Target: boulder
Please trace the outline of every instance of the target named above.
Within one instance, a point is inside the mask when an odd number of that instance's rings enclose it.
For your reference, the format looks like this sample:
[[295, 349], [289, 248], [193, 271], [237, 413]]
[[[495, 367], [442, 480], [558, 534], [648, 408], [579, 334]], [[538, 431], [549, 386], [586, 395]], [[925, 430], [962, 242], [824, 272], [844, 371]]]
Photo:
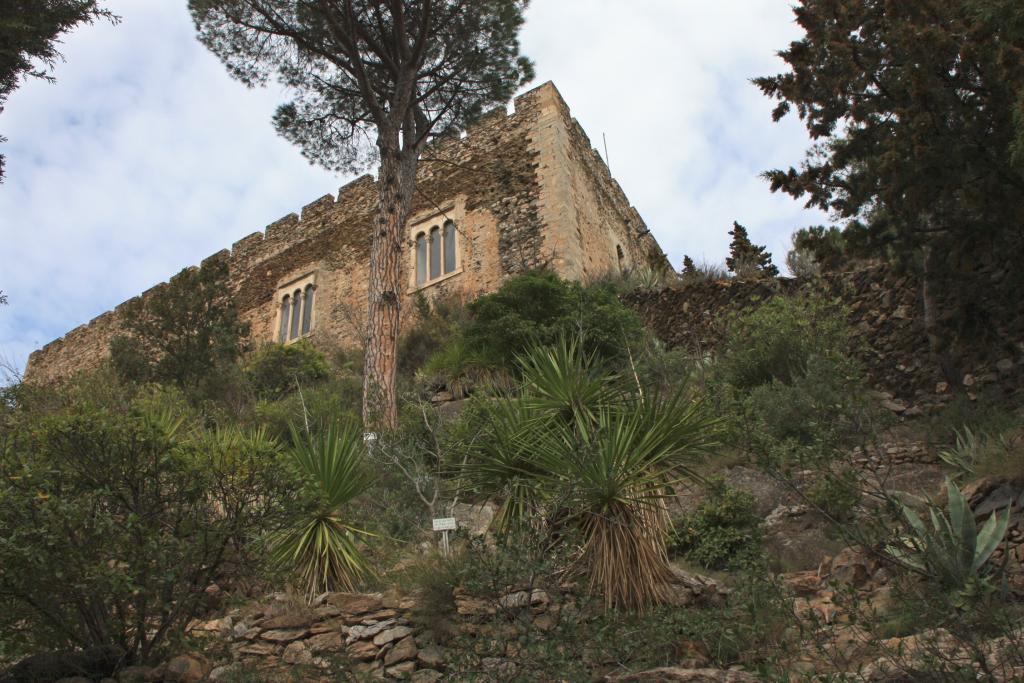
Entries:
[[399, 625], [381, 632], [374, 636], [373, 643], [377, 648], [410, 635], [413, 633], [413, 629], [407, 626]]
[[287, 643], [304, 638], [309, 633], [308, 629], [302, 628], [298, 629], [276, 630], [263, 631], [260, 636], [264, 640], [277, 643]]
[[289, 644], [284, 650], [281, 660], [288, 664], [295, 665], [308, 665], [312, 664], [312, 655], [303, 642], [296, 641]]
[[455, 504], [451, 515], [457, 520], [458, 527], [464, 530], [472, 537], [485, 536], [495, 516], [496, 508], [492, 502], [486, 502], [480, 505], [472, 505], [463, 503]]
[[417, 655], [417, 661], [425, 667], [435, 669], [439, 669], [443, 667], [445, 662], [444, 652], [441, 648], [435, 645], [428, 645], [419, 651]]
[[314, 636], [305, 641], [306, 645], [311, 652], [316, 653], [328, 651], [333, 652], [340, 651], [343, 646], [343, 641], [341, 633], [335, 632], [328, 632], [320, 634]]
[[390, 667], [385, 668], [385, 672], [388, 677], [407, 680], [410, 674], [414, 672], [416, 668], [415, 662], [411, 661], [405, 661]]
[[260, 628], [267, 630], [285, 630], [303, 628], [307, 627], [314, 621], [314, 614], [306, 611], [301, 611], [278, 615], [270, 618], [259, 624]]
[[384, 660], [385, 667], [401, 662], [414, 659], [417, 655], [418, 649], [412, 636], [407, 636], [399, 641], [386, 653]]
[[337, 608], [344, 614], [354, 615], [377, 611], [383, 608], [383, 596], [379, 594], [337, 593], [332, 593], [326, 599], [327, 604]]
[[211, 666], [205, 658], [195, 654], [187, 654], [175, 657], [168, 662], [164, 674], [164, 683], [198, 683], [209, 673]]

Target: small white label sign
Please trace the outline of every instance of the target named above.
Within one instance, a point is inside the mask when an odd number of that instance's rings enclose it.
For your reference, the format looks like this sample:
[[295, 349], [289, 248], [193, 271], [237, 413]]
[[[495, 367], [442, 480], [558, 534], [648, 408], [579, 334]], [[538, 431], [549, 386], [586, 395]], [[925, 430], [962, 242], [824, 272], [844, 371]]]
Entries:
[[452, 517], [453, 518], [437, 518], [433, 519], [433, 531], [443, 531], [454, 530], [457, 528], [456, 519]]

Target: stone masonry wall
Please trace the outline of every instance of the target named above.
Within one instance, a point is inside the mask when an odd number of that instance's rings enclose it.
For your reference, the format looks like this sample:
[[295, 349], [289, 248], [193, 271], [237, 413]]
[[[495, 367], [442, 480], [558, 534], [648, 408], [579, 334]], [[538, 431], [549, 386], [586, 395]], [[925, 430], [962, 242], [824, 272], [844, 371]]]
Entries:
[[668, 263], [643, 220], [628, 199], [597, 150], [593, 148], [586, 133], [559, 96], [543, 98], [534, 141], [540, 155], [539, 175], [541, 190], [540, 212], [543, 224], [550, 227], [544, 234], [544, 251], [552, 257], [552, 267], [558, 273], [569, 273], [576, 279], [587, 280], [610, 273], [622, 272], [654, 263], [659, 266]]
[[920, 311], [920, 287], [912, 277], [892, 274], [879, 266], [802, 281], [783, 278], [776, 280], [730, 280], [697, 282], [672, 289], [633, 292], [623, 296], [624, 302], [638, 312], [655, 334], [670, 347], [686, 348], [701, 356], [712, 352], [725, 336], [730, 313], [751, 309], [775, 295], [801, 292], [821, 294], [845, 306], [852, 335], [851, 351], [861, 362], [884, 405], [896, 413], [910, 416], [937, 408], [960, 393], [973, 400], [983, 393], [1019, 404], [1024, 403], [1024, 309], [1005, 320], [1001, 329], [992, 331], [999, 340], [967, 346], [960, 359], [961, 375], [951, 385], [931, 358]]
[[[468, 299], [496, 289], [504, 278], [536, 267], [549, 266], [565, 278], [581, 279], [617, 267], [616, 246], [623, 248], [622, 266], [644, 263], [646, 253], [660, 250], [589, 142], [552, 83], [547, 83], [516, 98], [514, 115], [499, 109], [486, 115], [463, 136], [448, 136], [432, 143], [421, 157], [410, 227], [424, 220], [454, 218], [459, 232], [460, 267], [454, 274], [419, 289], [429, 299], [445, 295]], [[255, 347], [275, 340], [278, 296], [281, 287], [314, 273], [317, 282], [312, 342], [323, 347], [361, 345], [367, 298], [371, 230], [377, 199], [376, 182], [368, 175], [342, 186], [336, 199], [328, 195], [240, 240], [212, 257], [227, 259], [234, 297], [243, 319], [250, 323]], [[107, 357], [109, 341], [120, 330], [120, 306], [31, 354], [26, 380], [44, 382], [97, 366]], [[407, 312], [415, 289], [411, 282], [403, 305]], [[411, 268], [414, 247], [410, 236], [407, 269]]]

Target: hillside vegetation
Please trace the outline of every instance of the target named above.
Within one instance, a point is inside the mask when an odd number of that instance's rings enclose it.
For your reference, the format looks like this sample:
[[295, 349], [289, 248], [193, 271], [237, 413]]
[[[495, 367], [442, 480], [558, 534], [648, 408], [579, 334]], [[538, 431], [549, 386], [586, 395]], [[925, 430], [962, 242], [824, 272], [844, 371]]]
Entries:
[[[660, 667], [706, 671], [703, 679], [642, 677], [628, 680], [785, 680], [842, 676], [863, 680], [1014, 680], [1023, 665], [1021, 552], [1024, 455], [1019, 415], [1006, 403], [958, 398], [916, 421], [897, 418], [866, 386], [840, 303], [804, 292], [781, 294], [730, 315], [720, 344], [702, 354], [665, 348], [618, 299], [618, 292], [659, 284], [646, 275], [580, 285], [537, 271], [469, 304], [420, 301], [416, 324], [403, 339], [401, 428], [365, 439], [359, 426], [359, 354], [315, 349], [304, 342], [199, 358], [202, 372], [181, 366], [162, 383], [134, 357], [116, 356], [106, 368], [55, 387], [13, 386], [3, 404], [0, 582], [1, 655], [11, 663], [32, 654], [8, 674], [10, 680], [54, 680], [74, 673], [72, 651], [90, 659], [86, 676], [143, 675], [195, 681], [214, 670], [217, 680], [338, 679], [442, 675], [451, 680], [577, 680], [628, 676]], [[460, 521], [447, 556], [430, 520], [454, 514]], [[390, 621], [398, 636], [379, 644], [372, 625]], [[380, 602], [376, 609], [351, 608], [355, 599]]]

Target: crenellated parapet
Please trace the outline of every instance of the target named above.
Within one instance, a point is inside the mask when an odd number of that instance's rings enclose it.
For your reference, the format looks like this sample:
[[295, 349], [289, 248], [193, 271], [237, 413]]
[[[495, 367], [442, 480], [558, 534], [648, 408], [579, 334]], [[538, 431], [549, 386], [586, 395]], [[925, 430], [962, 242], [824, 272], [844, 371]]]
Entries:
[[[434, 139], [421, 153], [409, 230], [419, 221], [429, 225], [454, 218], [458, 224], [459, 269], [440, 281], [421, 288], [428, 297], [453, 296], [468, 298], [496, 289], [505, 277], [533, 268], [551, 267], [566, 278], [583, 279], [603, 269], [624, 268], [640, 261], [650, 234], [553, 84], [546, 83], [515, 98], [513, 112], [502, 106], [485, 113], [465, 131]], [[315, 343], [350, 346], [362, 342], [361, 319], [365, 316], [369, 275], [369, 256], [379, 192], [373, 176], [363, 175], [342, 186], [336, 195], [326, 195], [248, 235], [201, 261], [223, 260], [228, 266], [231, 294], [242, 318], [249, 322], [256, 345], [280, 338], [278, 323], [282, 303], [301, 286], [316, 289], [316, 323], [309, 334]], [[119, 331], [125, 303], [32, 353], [25, 375], [29, 381], [46, 381], [99, 365], [108, 355], [109, 341]], [[409, 235], [407, 268], [412, 268], [413, 236]], [[408, 300], [415, 288], [410, 276], [410, 290], [398, 293]], [[166, 284], [159, 284], [139, 296], [144, 299]]]

